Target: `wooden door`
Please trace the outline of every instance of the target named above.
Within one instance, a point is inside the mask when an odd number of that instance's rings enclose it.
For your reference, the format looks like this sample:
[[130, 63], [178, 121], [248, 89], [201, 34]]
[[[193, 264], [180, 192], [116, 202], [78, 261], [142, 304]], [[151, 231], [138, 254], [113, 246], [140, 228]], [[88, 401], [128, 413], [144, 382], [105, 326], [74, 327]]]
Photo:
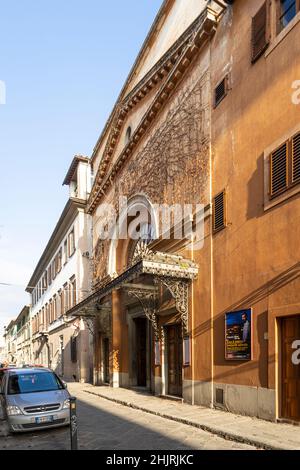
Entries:
[[108, 384], [110, 382], [109, 363], [109, 338], [104, 338], [103, 341], [103, 361], [104, 377], [104, 382]]
[[135, 320], [136, 326], [136, 348], [137, 358], [136, 356], [137, 362], [137, 385], [140, 386], [146, 387], [147, 383], [147, 323], [146, 318], [138, 318]]
[[182, 352], [183, 347], [182, 340], [182, 331], [180, 323], [179, 325], [173, 325], [167, 328], [167, 338], [168, 360], [168, 394], [176, 396], [182, 396]]
[[282, 340], [282, 417], [294, 421], [300, 421], [300, 365], [293, 362], [293, 355], [296, 351], [292, 346], [295, 341], [300, 339], [300, 316], [294, 316], [296, 317], [283, 318], [281, 332]]
[[94, 346], [94, 363], [95, 377], [96, 385], [100, 385], [102, 381], [101, 378], [101, 361], [102, 357], [101, 352], [101, 341], [102, 337], [100, 332], [97, 332], [96, 336], [96, 340]]

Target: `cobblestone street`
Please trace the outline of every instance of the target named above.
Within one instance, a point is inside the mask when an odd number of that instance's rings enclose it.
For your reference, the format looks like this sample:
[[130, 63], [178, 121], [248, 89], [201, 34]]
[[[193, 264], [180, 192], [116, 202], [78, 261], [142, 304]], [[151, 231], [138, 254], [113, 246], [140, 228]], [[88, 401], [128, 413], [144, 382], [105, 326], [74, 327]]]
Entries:
[[[118, 450], [186, 450], [191, 449], [202, 450], [250, 450], [255, 448], [245, 444], [241, 444], [226, 440], [204, 431], [180, 423], [174, 422], [111, 402], [83, 391], [82, 387], [77, 387], [72, 384], [69, 388], [71, 393], [77, 396], [79, 428], [78, 440], [80, 449], [85, 450], [89, 449]], [[0, 450], [66, 450], [70, 448], [69, 429], [64, 428], [17, 435], [7, 435], [5, 422], [0, 421]]]

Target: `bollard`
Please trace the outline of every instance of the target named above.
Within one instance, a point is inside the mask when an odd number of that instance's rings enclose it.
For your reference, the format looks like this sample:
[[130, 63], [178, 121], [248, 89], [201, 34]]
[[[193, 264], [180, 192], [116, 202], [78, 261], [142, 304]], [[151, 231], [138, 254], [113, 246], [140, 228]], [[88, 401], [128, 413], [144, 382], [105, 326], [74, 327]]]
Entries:
[[71, 446], [71, 450], [78, 450], [78, 444], [77, 427], [77, 423], [76, 402], [76, 397], [70, 397], [70, 428]]

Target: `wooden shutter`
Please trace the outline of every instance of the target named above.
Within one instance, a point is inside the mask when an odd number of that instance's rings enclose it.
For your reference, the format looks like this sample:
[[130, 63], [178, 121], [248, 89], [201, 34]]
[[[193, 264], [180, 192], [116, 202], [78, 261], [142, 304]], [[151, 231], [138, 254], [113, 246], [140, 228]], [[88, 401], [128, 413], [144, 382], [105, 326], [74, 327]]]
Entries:
[[270, 192], [271, 196], [275, 196], [279, 193], [288, 188], [288, 142], [286, 142], [282, 145], [271, 154], [270, 161], [270, 177], [271, 175], [270, 181], [271, 185]]
[[252, 48], [252, 62], [255, 62], [263, 53], [266, 49], [269, 43], [268, 32], [268, 6], [266, 1], [263, 5], [252, 19], [252, 38], [251, 42]]
[[213, 203], [213, 231], [216, 232], [220, 231], [221, 229], [225, 228], [226, 224], [226, 201], [225, 190], [215, 196]]
[[300, 181], [300, 133], [299, 133], [292, 138], [292, 183], [295, 183]]

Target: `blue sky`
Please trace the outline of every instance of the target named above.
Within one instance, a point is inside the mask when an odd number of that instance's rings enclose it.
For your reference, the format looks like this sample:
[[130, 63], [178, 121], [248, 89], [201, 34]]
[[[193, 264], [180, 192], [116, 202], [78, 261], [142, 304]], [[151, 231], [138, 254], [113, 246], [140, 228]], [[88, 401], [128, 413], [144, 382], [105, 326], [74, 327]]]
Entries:
[[75, 153], [90, 155], [153, 20], [163, 0], [114, 0], [109, 2], [102, 0], [55, 0], [39, 2], [35, 0], [0, 0], [0, 80], [6, 83], [6, 104], [0, 107], [0, 282], [11, 283], [14, 287], [0, 287], [0, 337], [4, 325], [17, 315], [28, 299], [24, 289], [50, 235], [67, 198], [67, 189], [62, 187], [62, 182], [71, 160]]

